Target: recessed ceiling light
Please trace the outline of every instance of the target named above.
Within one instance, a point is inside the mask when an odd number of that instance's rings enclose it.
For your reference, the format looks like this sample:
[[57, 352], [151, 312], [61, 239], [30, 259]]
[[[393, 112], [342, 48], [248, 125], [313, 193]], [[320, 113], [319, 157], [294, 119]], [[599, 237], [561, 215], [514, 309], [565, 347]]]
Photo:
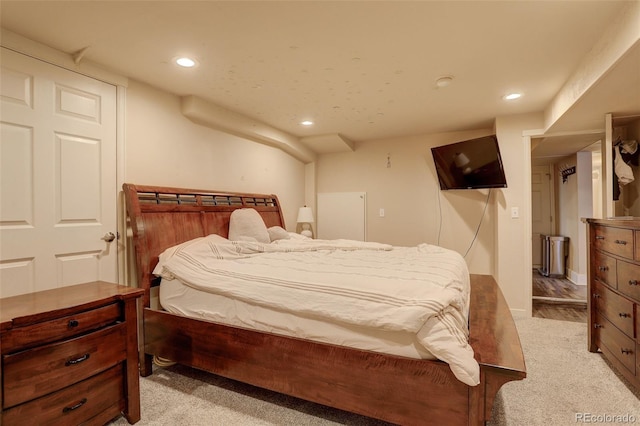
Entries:
[[308, 120], [304, 120], [306, 121], [302, 121], [300, 124], [305, 126], [309, 126], [313, 125], [313, 122]]
[[196, 61], [193, 59], [186, 57], [180, 57], [175, 60], [176, 64], [177, 64], [182, 67], [189, 68], [193, 67], [196, 65]]
[[519, 93], [511, 93], [504, 96], [503, 97], [504, 100], [514, 100], [519, 98], [523, 95]]

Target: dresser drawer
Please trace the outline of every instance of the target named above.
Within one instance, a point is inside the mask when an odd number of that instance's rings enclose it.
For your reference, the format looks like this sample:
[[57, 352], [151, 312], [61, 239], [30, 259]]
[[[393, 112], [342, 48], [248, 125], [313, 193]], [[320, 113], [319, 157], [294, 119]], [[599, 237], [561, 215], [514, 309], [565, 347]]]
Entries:
[[617, 266], [617, 289], [622, 293], [640, 302], [640, 266], [622, 261], [618, 261]]
[[598, 283], [594, 283], [592, 293], [597, 311], [605, 317], [624, 333], [633, 339], [634, 337], [634, 304], [627, 299], [609, 290], [603, 285]]
[[635, 247], [634, 248], [634, 259], [638, 261], [640, 261], [640, 231], [636, 230], [634, 230]]
[[[86, 422], [97, 416], [108, 420], [118, 416], [125, 406], [123, 364], [119, 364], [97, 375], [56, 392], [4, 411], [2, 421], [4, 426], [32, 424], [37, 425], [74, 425]], [[105, 420], [99, 423], [104, 424]]]
[[634, 375], [636, 370], [636, 345], [633, 340], [619, 330], [610, 322], [599, 313], [596, 313], [596, 321], [594, 325], [596, 332], [596, 344], [602, 349], [603, 345]]
[[65, 341], [57, 342], [9, 355], [3, 356], [2, 363], [3, 394], [4, 398], [3, 408], [11, 407], [60, 389], [78, 381], [89, 377], [124, 360], [126, 356], [126, 329], [125, 324], [118, 324], [101, 330]]
[[634, 259], [634, 234], [632, 229], [627, 229], [599, 226], [595, 226], [594, 244], [596, 248], [616, 255], [630, 259]]
[[103, 307], [39, 323], [17, 327], [9, 330], [2, 334], [2, 353], [5, 353], [67, 338], [73, 336], [111, 324], [121, 319], [120, 307], [117, 302]]
[[616, 259], [601, 252], [595, 252], [593, 262], [593, 273], [597, 281], [603, 282], [613, 287], [616, 287], [617, 278], [616, 267]]

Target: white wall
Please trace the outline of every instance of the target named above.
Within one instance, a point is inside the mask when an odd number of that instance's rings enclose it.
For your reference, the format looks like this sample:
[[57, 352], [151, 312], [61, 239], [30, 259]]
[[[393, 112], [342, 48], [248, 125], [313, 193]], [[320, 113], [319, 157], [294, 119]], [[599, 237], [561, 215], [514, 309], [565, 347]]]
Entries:
[[[356, 143], [354, 152], [325, 154], [318, 157], [316, 169], [316, 192], [357, 192], [362, 191], [367, 193], [367, 239], [401, 246], [411, 246], [424, 242], [441, 245], [464, 254], [472, 241], [484, 208], [488, 190], [440, 191], [430, 148], [492, 133], [490, 129], [414, 136]], [[488, 207], [477, 240], [466, 258], [471, 273], [493, 274], [494, 226], [493, 208]], [[500, 190], [494, 189], [489, 205], [494, 204]], [[383, 207], [386, 215], [380, 218], [379, 211]], [[390, 159], [390, 167], [386, 167], [388, 155]]]
[[586, 226], [581, 219], [593, 217], [593, 201], [592, 176], [593, 172], [591, 152], [579, 152], [558, 162], [554, 166], [555, 173], [559, 176], [562, 166], [576, 167], [576, 173], [567, 177], [566, 183], [559, 177], [556, 186], [557, 200], [558, 234], [569, 238], [568, 247], [568, 255], [566, 265], [567, 278], [576, 284], [587, 285], [587, 247]]
[[577, 152], [577, 159], [578, 201], [578, 216], [576, 219], [577, 231], [577, 240], [576, 245], [577, 259], [575, 259], [570, 272], [570, 279], [577, 284], [582, 285], [587, 285], [588, 256], [587, 251], [588, 244], [587, 235], [587, 228], [586, 224], [582, 222], [582, 218], [589, 218], [594, 217], [593, 202], [593, 164], [591, 152]]
[[602, 183], [603, 177], [602, 157], [601, 153], [597, 151], [592, 151], [592, 197], [593, 199], [592, 210], [594, 218], [603, 218], [603, 212]]
[[[126, 131], [125, 154], [119, 161], [124, 160], [124, 182], [140, 184], [192, 188], [197, 189], [277, 194], [282, 207], [287, 230], [296, 231], [297, 209], [305, 203], [305, 165], [279, 149], [240, 138], [194, 123], [181, 114], [179, 97], [130, 79], [126, 92]], [[134, 251], [129, 250], [124, 261], [124, 280], [126, 284], [136, 286]], [[130, 249], [131, 240], [127, 239]]]
[[272, 193], [277, 195], [283, 207], [286, 227], [295, 232], [297, 211], [305, 203], [305, 164], [279, 149], [253, 142], [193, 123], [181, 114], [179, 97], [130, 79], [126, 95], [126, 144], [124, 180], [130, 183], [242, 192]]
[[[499, 197], [495, 205], [496, 227], [495, 237], [496, 251], [492, 259], [495, 264], [495, 277], [512, 311], [517, 314], [530, 315], [531, 309], [532, 264], [531, 247], [531, 151], [530, 138], [522, 136], [525, 131], [542, 128], [542, 113], [497, 117], [496, 122], [496, 134], [499, 141], [507, 179], [508, 187], [498, 193]], [[518, 207], [521, 216], [515, 219], [511, 218], [511, 207]]]
[[[568, 247], [569, 254], [566, 266], [569, 271], [574, 270], [578, 265], [578, 252], [577, 248], [578, 240], [578, 222], [579, 218], [578, 207], [578, 185], [579, 181], [577, 173], [569, 176], [564, 183], [561, 177], [556, 180], [557, 208], [557, 232], [558, 234], [569, 238]], [[577, 154], [566, 157], [554, 165], [554, 171], [558, 176], [563, 167], [577, 167]]]
[[[423, 242], [441, 245], [464, 254], [472, 240], [486, 201], [487, 190], [455, 191], [440, 191], [431, 154], [430, 147], [494, 133], [487, 129], [472, 131], [413, 136], [357, 143], [355, 152], [323, 155], [318, 157], [316, 172], [318, 192], [367, 191], [367, 236], [369, 240], [399, 245], [413, 245]], [[494, 190], [476, 242], [466, 258], [471, 273], [493, 275], [498, 282], [512, 311], [519, 314], [531, 313], [531, 224], [530, 139], [523, 137], [523, 132], [542, 127], [543, 113], [497, 117], [495, 126], [509, 188]], [[520, 218], [511, 219], [511, 207], [519, 207]], [[385, 208], [385, 218], [380, 218], [378, 214], [380, 208]], [[385, 167], [390, 154], [391, 168]]]

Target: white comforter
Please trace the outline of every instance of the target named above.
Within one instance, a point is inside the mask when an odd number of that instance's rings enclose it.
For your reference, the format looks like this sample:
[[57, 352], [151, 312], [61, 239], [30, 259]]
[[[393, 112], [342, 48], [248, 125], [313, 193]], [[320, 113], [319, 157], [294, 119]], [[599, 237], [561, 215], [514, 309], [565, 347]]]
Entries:
[[268, 244], [222, 240], [218, 235], [198, 239], [170, 250], [162, 255], [156, 272], [166, 279], [178, 279], [186, 285], [205, 291], [240, 299], [246, 302], [321, 319], [389, 330], [400, 330], [415, 333], [421, 344], [436, 357], [448, 363], [452, 371], [459, 380], [471, 386], [479, 384], [479, 368], [468, 342], [467, 318], [470, 288], [468, 271], [463, 258], [457, 253], [440, 247], [423, 244], [416, 247], [393, 247], [388, 245], [344, 240], [281, 240]]

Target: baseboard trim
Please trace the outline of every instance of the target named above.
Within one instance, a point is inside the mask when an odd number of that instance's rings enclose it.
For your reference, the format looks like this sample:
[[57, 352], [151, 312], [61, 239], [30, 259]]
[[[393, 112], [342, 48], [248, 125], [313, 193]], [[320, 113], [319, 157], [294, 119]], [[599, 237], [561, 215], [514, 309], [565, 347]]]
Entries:
[[534, 302], [553, 304], [581, 305], [586, 306], [588, 300], [584, 299], [574, 299], [562, 298], [550, 297], [534, 296], [533, 299]]
[[566, 278], [573, 283], [577, 285], [581, 285], [586, 286], [587, 284], [587, 278], [586, 274], [580, 274], [574, 271], [569, 269], [568, 273]]

